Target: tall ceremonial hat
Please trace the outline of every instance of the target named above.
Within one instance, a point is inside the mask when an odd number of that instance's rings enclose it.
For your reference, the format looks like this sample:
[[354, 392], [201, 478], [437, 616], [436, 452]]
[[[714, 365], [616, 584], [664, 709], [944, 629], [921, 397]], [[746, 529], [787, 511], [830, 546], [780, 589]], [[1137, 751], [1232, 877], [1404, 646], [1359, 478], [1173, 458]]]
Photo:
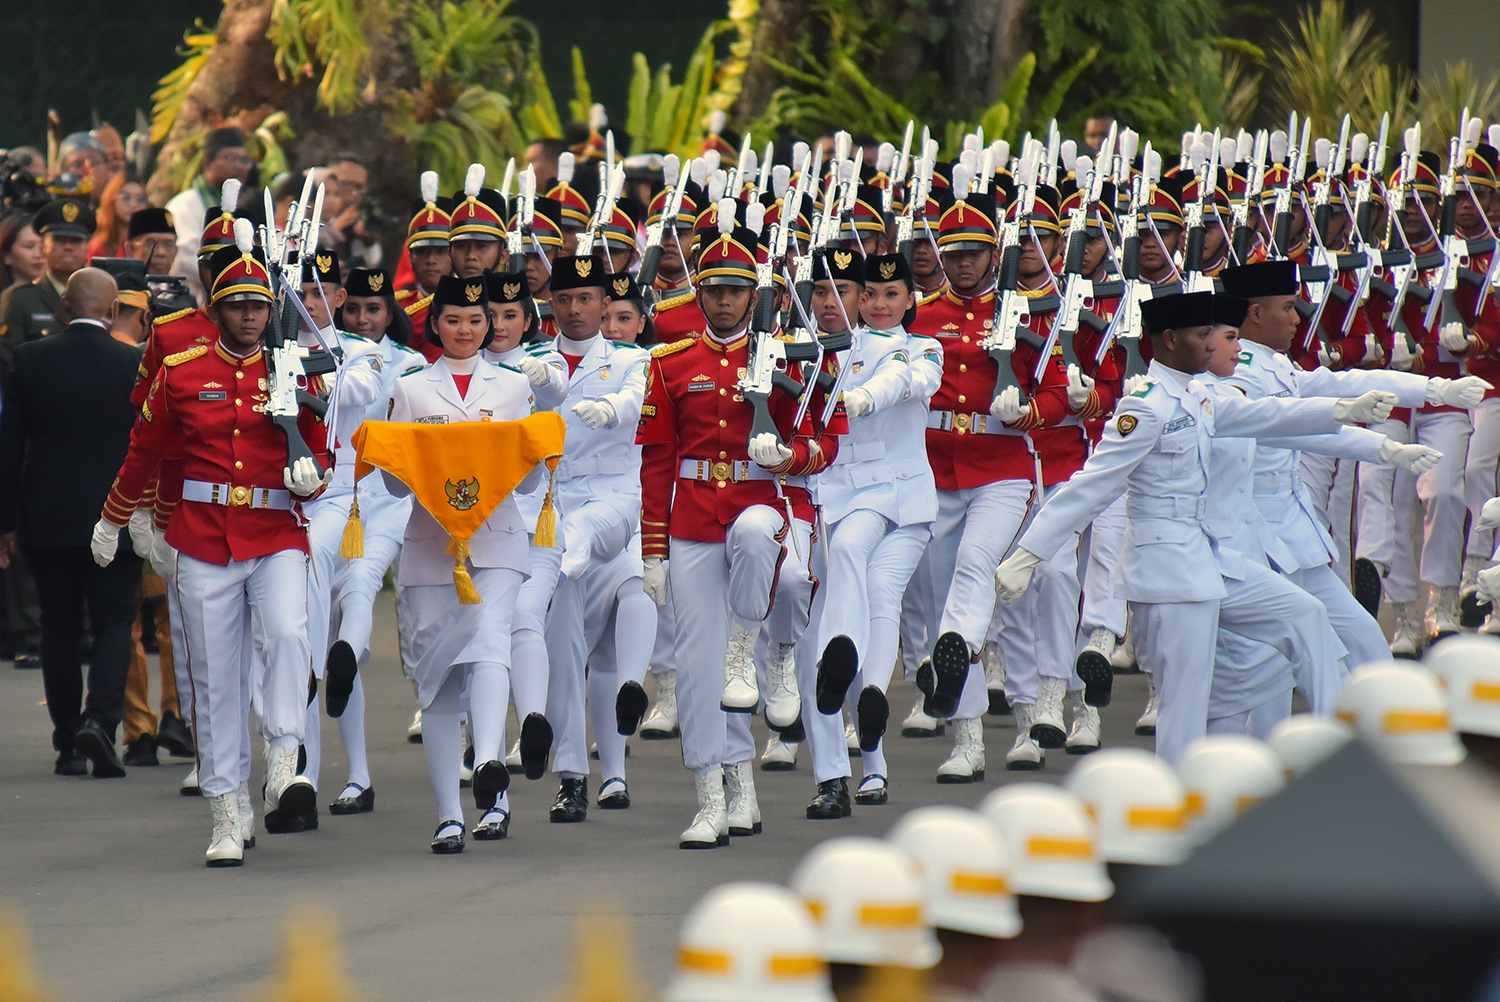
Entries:
[[1336, 176], [1329, 178], [1329, 170], [1320, 167], [1307, 178], [1306, 183], [1309, 192], [1316, 190], [1318, 186], [1327, 180], [1329, 184], [1329, 200], [1331, 204], [1341, 206], [1345, 204], [1346, 198], [1346, 186], [1343, 178]]
[[450, 241], [461, 239], [487, 241], [503, 240], [505, 234], [504, 217], [506, 212], [505, 201], [498, 191], [483, 187], [485, 168], [480, 164], [471, 164], [467, 172], [462, 192], [454, 196], [448, 235]]
[[345, 279], [344, 286], [347, 295], [351, 297], [382, 297], [391, 295], [393, 291], [391, 279], [385, 272], [377, 269], [354, 268], [349, 271]]
[[133, 213], [128, 224], [127, 239], [134, 239], [141, 236], [157, 234], [176, 234], [172, 214], [163, 208], [147, 207]]
[[863, 286], [865, 282], [864, 260], [856, 251], [836, 248], [817, 251], [812, 277], [813, 281], [848, 281]]
[[596, 288], [608, 290], [608, 276], [602, 256], [597, 253], [586, 256], [566, 255], [557, 257], [552, 261], [551, 288], [554, 292], [582, 288]]
[[1221, 325], [1238, 328], [1242, 325], [1247, 315], [1250, 304], [1247, 299], [1227, 292], [1215, 292], [1213, 296], [1212, 312], [1214, 325]]
[[[1218, 171], [1211, 200], [1212, 211], [1227, 219], [1232, 212], [1229, 196], [1232, 184], [1231, 176], [1222, 166]], [[1199, 176], [1195, 173], [1181, 175], [1182, 181], [1181, 203], [1183, 206], [1200, 201]]]
[[229, 178], [223, 183], [218, 215], [208, 220], [203, 231], [198, 252], [198, 259], [202, 262], [221, 249], [235, 246], [235, 216], [241, 191], [241, 181], [237, 178]]
[[241, 219], [235, 221], [234, 231], [235, 241], [233, 245], [219, 249], [209, 258], [208, 265], [212, 278], [210, 297], [211, 304], [227, 301], [253, 300], [274, 302], [269, 274], [260, 253], [254, 249], [254, 229], [249, 220]]
[[523, 275], [509, 272], [491, 271], [484, 276], [489, 304], [506, 304], [527, 302], [531, 298], [529, 284]]
[[634, 277], [629, 272], [620, 272], [609, 275], [606, 284], [606, 291], [614, 301], [628, 300], [643, 301], [643, 295]]
[[726, 124], [727, 116], [723, 110], [716, 110], [710, 113], [707, 131], [701, 147], [701, 152], [715, 151], [719, 153], [722, 166], [736, 166], [738, 157], [738, 148], [731, 140], [739, 137], [726, 136]]
[[864, 284], [895, 282], [902, 282], [912, 292], [915, 288], [914, 277], [904, 255], [897, 253], [885, 255], [870, 255], [864, 259], [863, 270]]
[[[1115, 188], [1111, 182], [1103, 182], [1100, 199], [1093, 211], [1085, 216], [1085, 229], [1089, 236], [1099, 236], [1101, 223], [1111, 234], [1117, 230], [1114, 209], [1116, 202]], [[1059, 222], [1064, 229], [1069, 225], [1072, 211], [1083, 206], [1084, 192], [1071, 181], [1063, 180], [1059, 185], [1059, 191], [1062, 196], [1058, 209]]]
[[1493, 189], [1497, 187], [1497, 158], [1497, 149], [1493, 146], [1482, 142], [1467, 149], [1463, 167], [1458, 173], [1468, 179], [1471, 184]]
[[1180, 228], [1184, 225], [1183, 202], [1183, 182], [1179, 176], [1163, 177], [1151, 187], [1149, 200], [1142, 207], [1142, 213], [1159, 225], [1170, 225]]
[[564, 229], [583, 229], [587, 227], [592, 213], [592, 208], [588, 200], [573, 184], [576, 170], [576, 156], [569, 150], [559, 156], [557, 183], [545, 194], [560, 203], [561, 209], [560, 227]]
[[588, 121], [588, 135], [584, 141], [570, 147], [570, 151], [574, 154], [577, 162], [605, 159], [607, 147], [603, 132], [607, 128], [609, 121], [604, 105], [599, 103], [594, 103], [590, 106]]
[[1248, 300], [1264, 297], [1295, 295], [1300, 291], [1296, 261], [1290, 260], [1269, 260], [1223, 269], [1218, 276], [1226, 293]]
[[33, 218], [32, 225], [39, 235], [52, 234], [56, 236], [88, 240], [92, 235], [96, 225], [95, 212], [84, 202], [69, 198], [52, 200], [42, 207]]
[[[698, 213], [698, 199], [693, 191], [697, 186], [688, 181], [675, 220], [675, 229], [691, 229]], [[664, 187], [652, 197], [646, 217], [647, 227], [658, 221], [665, 210], [669, 195], [668, 189]]]
[[870, 184], [861, 184], [856, 187], [856, 198], [853, 208], [840, 228], [840, 239], [863, 238], [867, 233], [879, 235], [885, 233], [885, 223], [881, 212], [882, 192], [880, 188]]
[[316, 248], [311, 254], [300, 255], [301, 273], [301, 283], [312, 284], [316, 280], [326, 287], [342, 285], [340, 262], [337, 252], [330, 248]]
[[[790, 235], [800, 244], [805, 246], [811, 241], [811, 224], [805, 209], [800, 206], [796, 220], [792, 220], [788, 223], [792, 227]], [[768, 235], [771, 224], [782, 222], [782, 214], [785, 210], [785, 198], [779, 198], [767, 205], [764, 218], [765, 228], [764, 232]], [[767, 198], [773, 197], [768, 195], [762, 197]], [[789, 240], [788, 245], [790, 249], [791, 242]]]
[[955, 165], [954, 172], [953, 204], [944, 212], [939, 220], [937, 242], [939, 251], [985, 250], [999, 245], [996, 218], [998, 204], [994, 195], [987, 192], [968, 192], [968, 183], [971, 178], [969, 170], [962, 165]]
[[645, 207], [635, 199], [622, 195], [616, 202], [609, 220], [599, 228], [599, 234], [608, 250], [626, 250], [634, 253], [639, 241], [639, 228], [645, 215]]
[[1143, 325], [1151, 335], [1159, 335], [1168, 330], [1181, 330], [1214, 325], [1213, 292], [1197, 292], [1170, 295], [1144, 301], [1140, 305]]
[[[562, 204], [552, 197], [539, 196], [534, 199], [532, 234], [537, 244], [544, 248], [549, 247], [563, 247], [562, 218]], [[534, 252], [534, 248], [526, 247], [528, 253]]]
[[[1038, 184], [1035, 189], [1036, 195], [1031, 213], [1022, 222], [1029, 224], [1039, 236], [1045, 233], [1060, 233], [1059, 206], [1060, 200], [1057, 189], [1050, 186]], [[1010, 221], [1015, 219], [1019, 212], [1019, 202], [1014, 202], [1006, 209], [1006, 219]]]
[[421, 197], [412, 204], [407, 241], [408, 247], [437, 246], [447, 246], [449, 239], [451, 201], [438, 195], [439, 177], [435, 171], [425, 171], [421, 174], [419, 183]]
[[711, 232], [701, 228], [697, 231], [701, 239], [696, 271], [697, 284], [701, 287], [711, 285], [754, 286], [758, 283], [756, 270], [758, 235], [747, 227], [737, 224], [733, 206], [740, 203], [726, 197], [721, 201], [715, 227]]
[[[1441, 162], [1437, 154], [1423, 149], [1418, 155], [1408, 189], [1414, 193], [1436, 195], [1440, 194], [1440, 177], [1442, 173]], [[1399, 163], [1395, 172], [1390, 183], [1394, 186], [1400, 183], [1401, 168]]]

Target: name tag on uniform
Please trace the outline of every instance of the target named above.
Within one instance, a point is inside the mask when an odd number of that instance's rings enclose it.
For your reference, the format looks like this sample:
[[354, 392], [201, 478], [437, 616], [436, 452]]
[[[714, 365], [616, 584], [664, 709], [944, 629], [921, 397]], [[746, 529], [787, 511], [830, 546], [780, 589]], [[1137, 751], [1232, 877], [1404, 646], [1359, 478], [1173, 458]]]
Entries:
[[689, 392], [704, 391], [710, 391], [716, 388], [714, 382], [710, 380], [705, 382], [691, 382], [688, 387]]
[[56, 319], [54, 314], [50, 312], [31, 313], [32, 322], [50, 322]]
[[488, 422], [492, 420], [493, 414], [493, 410], [489, 409], [480, 409], [479, 413], [481, 422]]
[[414, 423], [431, 424], [445, 424], [449, 423], [449, 416], [445, 414], [440, 415], [431, 415], [414, 418]]
[[199, 396], [200, 401], [222, 401], [227, 400], [227, 391], [222, 390], [214, 391], [204, 390], [206, 391], [200, 391]]
[[1163, 434], [1167, 434], [1194, 426], [1196, 422], [1192, 416], [1185, 416], [1173, 420], [1167, 423], [1163, 430]]

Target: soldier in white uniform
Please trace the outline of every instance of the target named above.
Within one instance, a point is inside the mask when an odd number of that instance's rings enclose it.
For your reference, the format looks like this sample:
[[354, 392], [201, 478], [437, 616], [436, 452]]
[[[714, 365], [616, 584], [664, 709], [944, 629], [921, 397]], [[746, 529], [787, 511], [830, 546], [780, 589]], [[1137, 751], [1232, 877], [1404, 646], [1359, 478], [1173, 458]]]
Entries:
[[1037, 563], [1049, 557], [1121, 493], [1127, 491], [1127, 532], [1119, 572], [1120, 592], [1130, 604], [1137, 657], [1156, 680], [1161, 696], [1156, 749], [1173, 761], [1190, 742], [1205, 733], [1216, 642], [1220, 629], [1276, 646], [1289, 658], [1328, 662], [1327, 635], [1305, 593], [1277, 575], [1219, 544], [1207, 519], [1210, 441], [1215, 434], [1249, 437], [1290, 433], [1332, 433], [1340, 424], [1382, 419], [1392, 405], [1389, 395], [1375, 393], [1359, 400], [1252, 401], [1230, 397], [1213, 399], [1195, 378], [1211, 360], [1212, 293], [1160, 297], [1142, 305], [1143, 325], [1151, 333], [1154, 356], [1146, 384], [1122, 400], [1100, 444], [1082, 471], [1051, 497], [996, 574], [1004, 598], [1012, 601], [1026, 591]]

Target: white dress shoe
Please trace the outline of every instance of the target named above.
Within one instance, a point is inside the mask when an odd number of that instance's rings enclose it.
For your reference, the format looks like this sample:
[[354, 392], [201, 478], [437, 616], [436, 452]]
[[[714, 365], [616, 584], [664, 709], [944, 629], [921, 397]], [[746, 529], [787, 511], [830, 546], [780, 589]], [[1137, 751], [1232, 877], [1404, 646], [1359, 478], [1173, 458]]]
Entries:
[[252, 848], [256, 845], [255, 830], [255, 818], [253, 804], [249, 790], [248, 783], [240, 787], [235, 793], [237, 813], [240, 824], [240, 839], [244, 849]]
[[795, 674], [795, 645], [772, 642], [768, 653], [767, 672], [768, 680], [765, 707], [765, 718], [768, 726], [779, 729], [789, 727], [798, 720], [801, 710], [801, 701]]
[[767, 740], [764, 751], [760, 759], [762, 771], [790, 771], [795, 769], [798, 744], [794, 742], [783, 742], [779, 735], [773, 732]]
[[242, 866], [244, 848], [240, 835], [241, 824], [237, 804], [238, 797], [235, 792], [209, 798], [213, 821], [211, 841], [205, 856], [206, 865], [210, 867]]
[[1136, 735], [1147, 736], [1155, 735], [1159, 705], [1159, 696], [1153, 677], [1148, 674], [1148, 701], [1134, 728]]
[[753, 770], [750, 760], [724, 765], [724, 776], [728, 833], [732, 836], [747, 836], [762, 833], [762, 823], [753, 778]]
[[949, 757], [937, 769], [937, 782], [948, 784], [977, 782], [984, 778], [985, 762], [982, 723], [979, 718], [957, 719], [953, 720], [955, 731], [955, 746]]
[[755, 672], [754, 657], [755, 642], [759, 634], [759, 627], [748, 628], [735, 620], [732, 630], [724, 664], [724, 686], [721, 698], [721, 709], [727, 712], [742, 713], [753, 713], [761, 700]]
[[1100, 717], [1098, 709], [1084, 702], [1083, 690], [1068, 692], [1067, 703], [1072, 719], [1072, 724], [1067, 737], [1065, 749], [1068, 754], [1075, 755], [1087, 754], [1098, 749], [1100, 745]]
[[669, 670], [654, 675], [656, 703], [641, 725], [639, 732], [644, 739], [653, 740], [667, 739], [680, 736], [675, 688], [676, 670]]
[[198, 771], [196, 765], [192, 770], [181, 782], [179, 786], [179, 793], [183, 796], [201, 796], [201, 791], [199, 786]]
[[906, 737], [931, 737], [943, 735], [945, 729], [943, 721], [926, 714], [924, 708], [924, 695], [918, 692], [911, 711], [904, 720], [901, 727], [901, 736]]
[[1031, 738], [1044, 749], [1062, 748], [1066, 740], [1066, 732], [1063, 715], [1063, 701], [1066, 693], [1067, 681], [1061, 678], [1042, 676], [1039, 680], [1037, 698], [1029, 731]]
[[679, 847], [685, 849], [707, 849], [728, 844], [728, 824], [723, 767], [710, 766], [694, 771], [694, 782], [698, 805], [698, 811], [689, 827], [679, 836]]
[[422, 743], [422, 713], [419, 707], [415, 713], [414, 717], [406, 732], [408, 741], [412, 743]]
[[1013, 771], [1032, 771], [1040, 769], [1044, 763], [1044, 753], [1031, 736], [1031, 724], [1035, 714], [1035, 704], [1017, 703], [1013, 705], [1018, 736], [1006, 756], [1006, 769]]

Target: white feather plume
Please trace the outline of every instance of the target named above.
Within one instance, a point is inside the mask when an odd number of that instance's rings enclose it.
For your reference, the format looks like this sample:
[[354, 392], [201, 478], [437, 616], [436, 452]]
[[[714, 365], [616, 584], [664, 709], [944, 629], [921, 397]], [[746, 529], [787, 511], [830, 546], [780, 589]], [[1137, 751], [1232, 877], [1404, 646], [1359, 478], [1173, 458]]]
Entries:
[[800, 170], [804, 160], [809, 152], [809, 147], [807, 143], [799, 140], [793, 144], [791, 152], [791, 163], [794, 169]]
[[1414, 127], [1404, 130], [1403, 137], [1403, 145], [1408, 155], [1415, 157], [1418, 152], [1417, 147], [1417, 131]]
[[1248, 161], [1253, 154], [1255, 138], [1252, 134], [1242, 128], [1237, 135], [1235, 160], [1239, 162]]
[[927, 144], [925, 158], [929, 163], [936, 163], [940, 148], [938, 140], [929, 138]]
[[701, 187], [706, 183], [710, 171], [707, 160], [701, 157], [690, 161], [689, 174], [691, 180]]
[[1221, 140], [1220, 147], [1219, 164], [1227, 169], [1235, 163], [1238, 151], [1238, 146], [1234, 139], [1226, 137]]
[[893, 166], [896, 152], [894, 145], [888, 142], [881, 142], [877, 148], [876, 161], [877, 172], [888, 173]]
[[1488, 144], [1493, 147], [1500, 148], [1500, 124], [1488, 126], [1487, 135]]
[[236, 218], [234, 225], [234, 237], [236, 246], [243, 254], [248, 254], [253, 250], [254, 242], [254, 227], [250, 220], [242, 218]]
[[761, 202], [750, 202], [746, 209], [746, 227], [758, 236], [761, 234], [764, 225], [765, 207]]
[[603, 129], [607, 126], [609, 120], [604, 107], [601, 103], [595, 103], [591, 105], [589, 112], [589, 128], [594, 131], [599, 131]]
[[753, 180], [756, 174], [758, 165], [758, 154], [752, 149], [747, 152], [745, 160], [740, 166], [740, 176], [747, 181]]
[[973, 151], [977, 151], [979, 140], [977, 135], [971, 133], [964, 136], [963, 141], [963, 152], [967, 153]]
[[1148, 184], [1155, 184], [1160, 177], [1162, 158], [1160, 152], [1152, 149], [1146, 155], [1143, 167], [1143, 173]]
[[1269, 135], [1268, 146], [1269, 152], [1272, 163], [1285, 163], [1289, 152], [1289, 146], [1287, 134], [1281, 130], [1275, 130]]
[[955, 198], [961, 199], [965, 197], [969, 191], [973, 176], [973, 169], [961, 162], [952, 167], [952, 188]]
[[708, 128], [708, 132], [713, 135], [719, 135], [723, 130], [726, 123], [726, 113], [722, 110], [714, 110], [710, 115]]
[[1471, 117], [1466, 124], [1466, 130], [1465, 139], [1468, 148], [1473, 148], [1478, 142], [1482, 133], [1483, 127], [1482, 120], [1477, 117]]
[[1008, 164], [1010, 153], [1010, 147], [1008, 142], [1002, 139], [994, 141], [990, 146], [992, 153], [992, 158], [997, 170], [1005, 168]]
[[1350, 139], [1349, 158], [1349, 164], [1364, 164], [1370, 145], [1369, 137], [1363, 133], [1357, 133]]
[[1120, 134], [1119, 141], [1121, 155], [1127, 163], [1132, 163], [1138, 151], [1139, 136], [1134, 130], [1127, 128]]
[[1325, 169], [1329, 166], [1332, 150], [1332, 144], [1330, 140], [1319, 137], [1314, 144], [1314, 159], [1316, 166], [1320, 169]]
[[676, 154], [668, 154], [663, 157], [662, 167], [664, 183], [668, 186], [675, 186], [680, 176], [680, 157]]
[[237, 178], [230, 178], [224, 181], [221, 191], [220, 207], [223, 214], [233, 215], [238, 207], [238, 202], [241, 189], [241, 181]]
[[421, 173], [419, 181], [419, 186], [421, 199], [427, 203], [434, 203], [438, 195], [439, 178], [437, 172], [428, 170]]
[[771, 181], [772, 191], [778, 199], [783, 197], [789, 185], [791, 169], [786, 165], [777, 164], [773, 167], [771, 173]]
[[728, 198], [724, 198], [718, 201], [717, 214], [717, 226], [719, 234], [730, 234], [735, 226], [735, 200]]
[[1075, 170], [1077, 158], [1077, 142], [1070, 139], [1062, 142], [1059, 149], [1061, 162], [1065, 170], [1070, 172]]
[[1079, 155], [1075, 157], [1073, 165], [1070, 169], [1074, 171], [1080, 187], [1084, 184], [1090, 172], [1093, 168], [1093, 162], [1092, 158], [1086, 155]]
[[565, 151], [558, 157], [557, 179], [560, 184], [570, 184], [573, 179], [576, 167], [576, 157], [571, 151]]
[[962, 151], [959, 158], [959, 163], [963, 165], [971, 174], [977, 169], [979, 158], [977, 150], [970, 148]]
[[472, 198], [477, 196], [482, 188], [486, 174], [484, 166], [478, 163], [472, 163], [467, 170], [464, 185], [464, 196]]
[[710, 202], [718, 202], [723, 198], [727, 184], [727, 172], [716, 170], [708, 180], [707, 190]]
[[1194, 131], [1187, 131], [1182, 134], [1180, 150], [1183, 156], [1187, 156], [1191, 157], [1194, 153], [1198, 134]]
[[709, 171], [712, 172], [719, 170], [722, 160], [722, 155], [717, 149], [711, 149], [702, 153], [702, 159], [708, 166]]

